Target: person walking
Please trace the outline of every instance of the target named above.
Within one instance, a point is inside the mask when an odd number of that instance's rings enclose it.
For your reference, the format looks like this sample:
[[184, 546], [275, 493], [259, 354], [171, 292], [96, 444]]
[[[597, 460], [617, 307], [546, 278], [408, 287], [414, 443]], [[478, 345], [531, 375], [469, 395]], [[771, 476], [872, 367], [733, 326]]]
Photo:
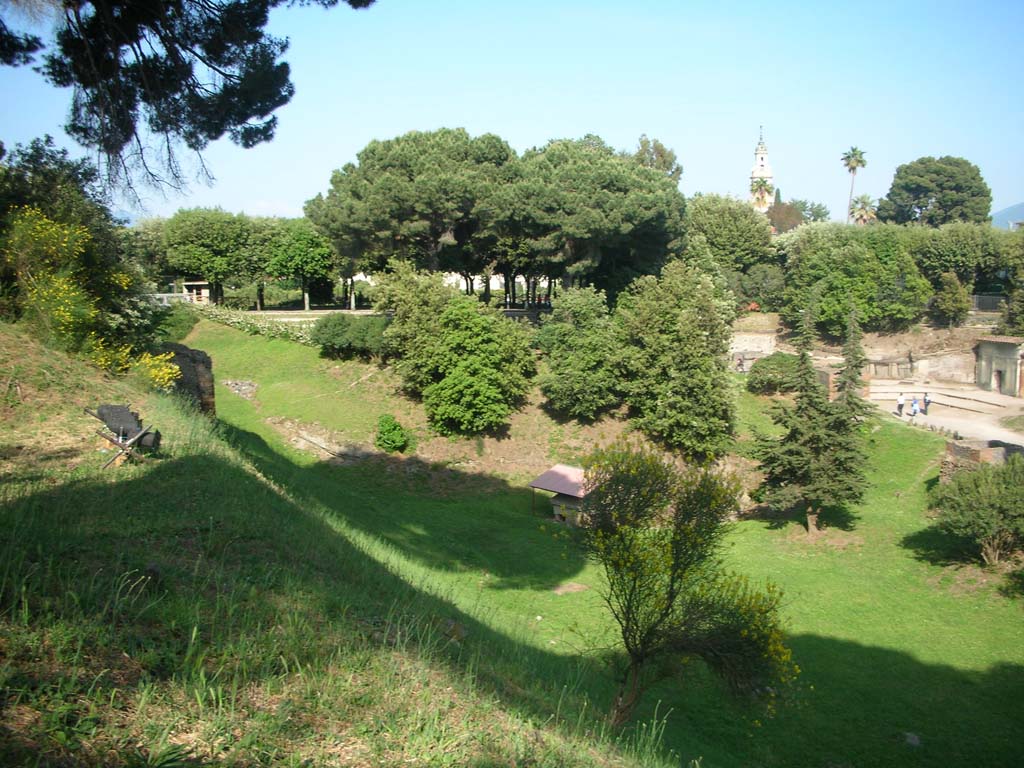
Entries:
[[904, 395], [901, 391], [898, 395], [896, 402], [897, 406], [897, 416], [902, 417], [905, 404], [905, 399]]
[[925, 392], [923, 396], [923, 406], [922, 411], [923, 415], [928, 415], [928, 411], [931, 401], [928, 392]]
[[913, 396], [911, 405], [910, 414], [912, 418], [916, 417], [920, 412], [920, 408], [919, 401], [917, 396]]

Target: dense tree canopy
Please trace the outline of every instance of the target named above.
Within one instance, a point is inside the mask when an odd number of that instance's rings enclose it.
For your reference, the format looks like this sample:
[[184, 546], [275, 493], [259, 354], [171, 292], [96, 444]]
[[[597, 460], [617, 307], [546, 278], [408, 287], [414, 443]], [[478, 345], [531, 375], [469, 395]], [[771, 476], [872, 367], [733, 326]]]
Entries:
[[866, 330], [890, 331], [908, 327], [923, 315], [932, 292], [929, 284], [920, 274], [903, 240], [904, 227], [851, 227], [835, 224], [810, 224], [778, 237], [775, 245], [785, 262], [786, 282], [782, 311], [784, 318], [792, 325], [798, 324], [802, 311], [812, 304], [812, 294], [817, 296], [817, 319], [820, 329], [831, 336], [842, 337], [850, 311], [856, 309]]
[[720, 455], [727, 445], [734, 426], [734, 406], [726, 359], [730, 334], [732, 299], [722, 302], [721, 292], [708, 276], [677, 260], [666, 265], [660, 277], [640, 277], [619, 298], [615, 315], [618, 371], [625, 399], [635, 413], [637, 426], [663, 444], [688, 456], [702, 458]]
[[[280, 60], [288, 42], [265, 33], [269, 10], [285, 3], [281, 0], [177, 0], [167, 3], [143, 3], [124, 0], [70, 0], [59, 5], [61, 14], [52, 46], [44, 58], [41, 71], [55, 86], [74, 89], [71, 110], [65, 130], [84, 146], [98, 151], [106, 160], [107, 178], [127, 181], [139, 170], [151, 180], [178, 183], [183, 179], [174, 148], [180, 143], [197, 152], [225, 134], [244, 148], [272, 139], [277, 121], [272, 112], [289, 101], [294, 91], [287, 64]], [[12, 31], [0, 21], [0, 63], [27, 64], [43, 41]], [[335, 5], [339, 0], [298, 0], [297, 4]], [[368, 7], [374, 0], [344, 0], [353, 8]]]
[[576, 418], [592, 419], [601, 411], [620, 402], [618, 382], [611, 365], [616, 350], [612, 319], [604, 293], [588, 287], [568, 290], [554, 301], [552, 314], [544, 318], [535, 343], [544, 353], [548, 369], [540, 376], [540, 388], [556, 410]]
[[174, 268], [189, 276], [199, 277], [210, 282], [213, 301], [220, 301], [223, 293], [223, 284], [230, 278], [244, 272], [248, 267], [245, 261], [247, 234], [246, 221], [244, 217], [216, 209], [195, 208], [180, 210], [164, 224], [164, 235], [168, 263]]
[[577, 141], [554, 141], [519, 158], [501, 138], [489, 134], [472, 139], [464, 130], [443, 129], [426, 133], [415, 132], [387, 141], [374, 141], [358, 154], [358, 162], [333, 173], [329, 193], [307, 202], [306, 214], [331, 240], [338, 252], [356, 268], [375, 272], [393, 255], [429, 269], [443, 269], [460, 273], [471, 291], [476, 277], [501, 272], [509, 284], [515, 277], [561, 279], [567, 284], [588, 282], [615, 294], [638, 275], [655, 273], [668, 256], [682, 249], [684, 200], [669, 168], [660, 167], [668, 156], [651, 145], [651, 157], [636, 158], [616, 152], [594, 135]]
[[963, 158], [945, 156], [940, 158], [924, 157], [898, 167], [888, 194], [879, 204], [878, 217], [881, 221], [890, 221], [898, 223], [917, 223], [933, 227], [955, 221], [983, 223], [988, 221], [991, 207], [991, 192], [981, 175], [979, 168]]
[[688, 202], [686, 220], [689, 236], [699, 234], [704, 237], [716, 260], [723, 269], [744, 271], [755, 264], [773, 261], [775, 255], [771, 247], [771, 232], [768, 219], [754, 210], [748, 203], [731, 198], [714, 195], [697, 195]]

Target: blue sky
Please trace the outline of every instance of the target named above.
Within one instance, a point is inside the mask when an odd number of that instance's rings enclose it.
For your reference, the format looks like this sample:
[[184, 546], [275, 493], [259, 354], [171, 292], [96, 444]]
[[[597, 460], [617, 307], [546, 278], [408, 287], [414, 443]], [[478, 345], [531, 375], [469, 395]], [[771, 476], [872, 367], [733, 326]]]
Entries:
[[[224, 140], [211, 146], [204, 156], [217, 181], [210, 187], [197, 182], [186, 195], [147, 195], [145, 215], [170, 215], [180, 207], [211, 206], [258, 215], [300, 215], [304, 201], [327, 189], [331, 171], [352, 160], [369, 140], [446, 126], [499, 134], [520, 151], [553, 139], [595, 133], [617, 148], [632, 149], [643, 132], [675, 149], [683, 166], [682, 191], [746, 195], [759, 125], [763, 125], [771, 163], [783, 195], [823, 202], [842, 219], [850, 183], [839, 156], [853, 144], [865, 151], [868, 165], [858, 173], [856, 194], [885, 195], [897, 166], [925, 155], [959, 155], [978, 165], [993, 192], [993, 212], [1024, 200], [1024, 48], [1024, 2], [863, 2], [859, 3], [590, 1], [380, 0], [370, 10], [285, 8], [272, 15], [271, 32], [291, 39], [288, 60], [297, 92], [291, 103], [278, 111], [279, 127], [274, 142], [244, 151]], [[52, 88], [29, 69], [1, 68], [0, 87], [6, 107], [0, 119], [0, 138], [9, 146], [48, 132], [72, 148], [61, 130], [71, 93]]]

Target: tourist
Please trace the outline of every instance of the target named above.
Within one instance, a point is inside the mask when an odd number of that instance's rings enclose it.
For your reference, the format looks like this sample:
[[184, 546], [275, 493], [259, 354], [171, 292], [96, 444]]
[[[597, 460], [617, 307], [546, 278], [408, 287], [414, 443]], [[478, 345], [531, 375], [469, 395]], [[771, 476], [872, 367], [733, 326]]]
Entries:
[[925, 392], [923, 396], [923, 402], [922, 413], [927, 416], [929, 407], [931, 402], [928, 392]]
[[920, 407], [918, 398], [915, 395], [912, 399], [910, 414], [912, 418], [917, 416], [920, 412]]
[[902, 418], [905, 403], [905, 399], [904, 395], [901, 391], [898, 396], [896, 401], [897, 407], [897, 415]]

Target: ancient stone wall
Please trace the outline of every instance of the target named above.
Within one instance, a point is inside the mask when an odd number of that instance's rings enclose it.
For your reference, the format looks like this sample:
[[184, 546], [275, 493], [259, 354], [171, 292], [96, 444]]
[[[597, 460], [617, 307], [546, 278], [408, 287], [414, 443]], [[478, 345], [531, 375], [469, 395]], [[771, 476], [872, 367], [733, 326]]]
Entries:
[[182, 375], [176, 385], [176, 389], [193, 400], [202, 412], [215, 417], [215, 403], [214, 380], [212, 372], [212, 362], [208, 354], [200, 350], [193, 349], [180, 344], [169, 343], [164, 345], [167, 350], [174, 353], [173, 363], [180, 368]]

